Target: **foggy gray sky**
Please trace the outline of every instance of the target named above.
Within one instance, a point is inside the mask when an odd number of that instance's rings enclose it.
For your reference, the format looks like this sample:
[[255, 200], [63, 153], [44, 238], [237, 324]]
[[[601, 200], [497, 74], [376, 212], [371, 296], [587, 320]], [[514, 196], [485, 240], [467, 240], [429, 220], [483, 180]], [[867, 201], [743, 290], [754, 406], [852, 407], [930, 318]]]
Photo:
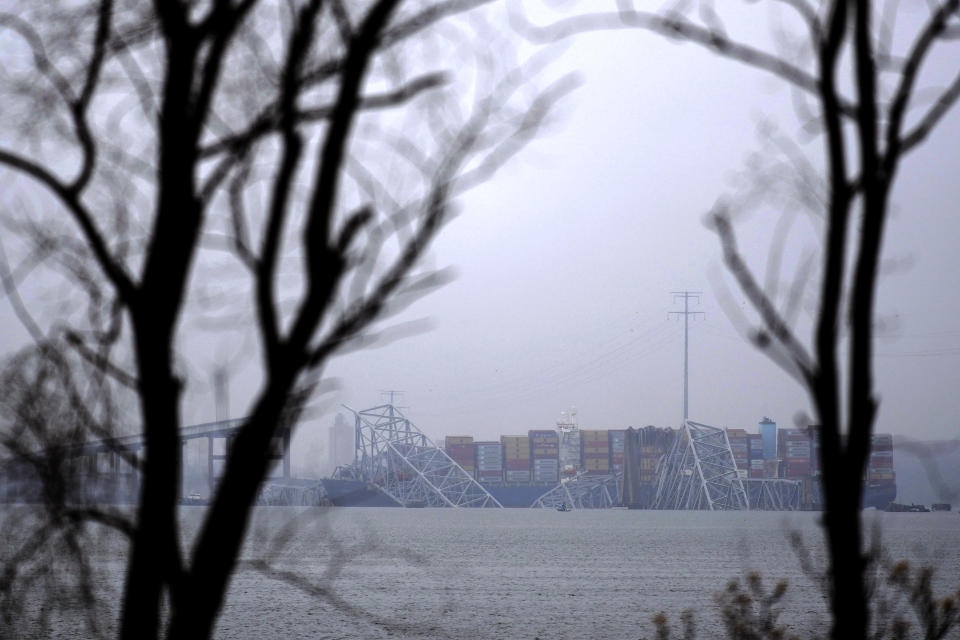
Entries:
[[[789, 426], [798, 412], [810, 411], [800, 386], [744, 340], [719, 303], [725, 281], [734, 307], [745, 304], [721, 267], [718, 241], [702, 220], [718, 196], [730, 190], [751, 151], [758, 150], [757, 122], [770, 119], [791, 136], [797, 125], [787, 89], [768, 76], [716, 57], [692, 45], [679, 45], [645, 32], [589, 34], [575, 41], [555, 62], [556, 73], [579, 68], [585, 84], [566, 103], [551, 129], [490, 181], [461, 199], [458, 216], [441, 235], [426, 261], [430, 267], [455, 266], [459, 277], [386, 324], [430, 317], [433, 329], [384, 347], [339, 356], [330, 363], [327, 374], [340, 380], [340, 389], [321, 398], [330, 411], [306, 422], [299, 438], [323, 437], [340, 402], [357, 409], [381, 404], [381, 389], [403, 389], [406, 412], [429, 436], [470, 435], [485, 439], [554, 425], [561, 411], [576, 405], [582, 427], [676, 426], [681, 418], [683, 324], [666, 316], [679, 308], [669, 292], [700, 289], [706, 319], [692, 322], [690, 334], [690, 418], [711, 425], [754, 428], [763, 415]], [[927, 143], [905, 160], [893, 199], [895, 212], [886, 233], [885, 256], [895, 267], [881, 281], [878, 309], [884, 332], [877, 345], [877, 386], [882, 400], [876, 430], [929, 438], [959, 437], [957, 396], [960, 359], [960, 260], [957, 256], [960, 147], [960, 111], [955, 109]], [[737, 223], [741, 249], [757, 272], [762, 274], [778, 211], [768, 206]], [[242, 415], [256, 388], [252, 369], [259, 356], [249, 345], [249, 366], [237, 366], [231, 386], [231, 414]], [[817, 245], [814, 228], [805, 216], [797, 217], [783, 269], [787, 279], [801, 250]], [[186, 398], [186, 422], [213, 420], [214, 402], [203, 380]], [[0, 304], [4, 352], [9, 352], [24, 340], [5, 299]], [[805, 145], [810, 157], [819, 161], [818, 138]], [[761, 19], [752, 35], [763, 38], [768, 26]], [[204, 375], [208, 363], [193, 362], [194, 371]]]
[[[603, 33], [582, 37], [558, 62], [582, 69], [585, 85], [571, 100], [556, 131], [537, 142], [491, 182], [464, 199], [462, 214], [442, 235], [432, 255], [435, 265], [458, 267], [459, 279], [413, 307], [405, 317], [430, 316], [437, 325], [430, 333], [385, 348], [341, 357], [329, 368], [345, 385], [338, 399], [356, 408], [379, 404], [381, 389], [405, 389], [409, 416], [431, 435], [471, 434], [483, 438], [554, 425], [560, 411], [576, 405], [583, 427], [677, 426], [682, 408], [682, 324], [666, 317], [676, 306], [669, 292], [680, 289], [702, 290], [705, 321], [692, 322], [690, 336], [690, 414], [693, 419], [714, 425], [754, 428], [762, 415], [789, 426], [798, 411], [810, 411], [799, 386], [742, 338], [718, 303], [717, 280], [727, 280], [735, 305], [746, 304], [725, 275], [715, 235], [703, 223], [705, 213], [743, 169], [748, 153], [759, 148], [756, 123], [771, 118], [790, 136], [797, 129], [788, 91], [768, 76], [715, 57], [693, 45], [678, 45], [646, 33]], [[960, 359], [960, 263], [955, 249], [960, 230], [956, 207], [960, 193], [955, 177], [960, 151], [960, 113], [954, 112], [930, 141], [905, 161], [894, 199], [894, 214], [887, 232], [885, 255], [892, 267], [882, 280], [877, 311], [886, 329], [877, 346], [877, 385], [882, 402], [876, 429], [926, 438], [959, 437], [956, 394]], [[762, 278], [777, 210], [761, 210], [738, 226], [741, 249]], [[794, 224], [793, 244], [808, 247], [817, 242], [803, 217]], [[806, 145], [810, 158], [820, 160], [817, 139]]]

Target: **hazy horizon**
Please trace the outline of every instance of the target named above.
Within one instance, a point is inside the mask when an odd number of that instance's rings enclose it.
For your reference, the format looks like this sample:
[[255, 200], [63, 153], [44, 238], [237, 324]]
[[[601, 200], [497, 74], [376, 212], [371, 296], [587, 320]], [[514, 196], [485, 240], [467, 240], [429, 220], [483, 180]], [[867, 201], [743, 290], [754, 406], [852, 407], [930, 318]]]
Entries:
[[[407, 415], [432, 437], [461, 433], [483, 438], [555, 425], [560, 413], [574, 406], [584, 427], [677, 426], [682, 414], [683, 324], [667, 314], [682, 309], [670, 292], [681, 290], [703, 291], [702, 301], [691, 309], [706, 313], [690, 325], [690, 418], [710, 425], [753, 428], [763, 415], [793, 427], [796, 415], [812, 413], [802, 387], [744, 339], [735, 313], [749, 308], [721, 264], [719, 242], [703, 219], [718, 198], [758, 178], [755, 156], [770, 159], [771, 130], [795, 140], [814, 163], [820, 162], [820, 138], [802, 132], [789, 91], [768, 75], [719, 58], [694, 45], [679, 45], [643, 31], [583, 35], [558, 55], [549, 73], [580, 72], [583, 86], [564, 102], [543, 134], [488, 182], [458, 200], [458, 216], [442, 231], [423, 268], [454, 268], [458, 277], [381, 325], [386, 327], [425, 318], [433, 328], [384, 346], [337, 356], [327, 366], [326, 375], [337, 380], [338, 390], [320, 397], [299, 435], [301, 442], [322, 441], [341, 403], [357, 409], [381, 404], [380, 390], [403, 390]], [[884, 246], [885, 269], [879, 288], [876, 381], [881, 403], [875, 430], [929, 440], [958, 437], [956, 392], [960, 351], [960, 263], [954, 246], [960, 234], [960, 182], [955, 179], [960, 143], [960, 111], [953, 109], [929, 139], [905, 160], [892, 198], [893, 208]], [[244, 416], [258, 385], [259, 348], [231, 332], [216, 333], [187, 317], [182, 326], [184, 371], [190, 383], [183, 410], [184, 424], [215, 419], [211, 372], [217, 363], [230, 362], [230, 416]], [[784, 198], [775, 198], [736, 219], [741, 251], [762, 282], [791, 283], [798, 261], [819, 245], [817, 216], [786, 209]], [[745, 8], [732, 12], [731, 25], [745, 39], [769, 40], [769, 22], [736, 18], [776, 14]], [[793, 216], [779, 277], [767, 278], [769, 248], [785, 216]], [[5, 297], [0, 302], [5, 354], [27, 343]], [[51, 292], [36, 287], [25, 291], [27, 305], [49, 305]], [[808, 340], [811, 316], [804, 314], [797, 334]], [[946, 67], [934, 58], [926, 84]]]

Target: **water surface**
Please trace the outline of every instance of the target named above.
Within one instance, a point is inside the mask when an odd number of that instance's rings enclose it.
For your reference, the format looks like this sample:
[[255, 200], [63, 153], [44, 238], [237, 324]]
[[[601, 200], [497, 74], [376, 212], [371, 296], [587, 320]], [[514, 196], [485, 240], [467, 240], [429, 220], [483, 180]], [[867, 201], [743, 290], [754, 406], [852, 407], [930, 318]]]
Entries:
[[[826, 632], [825, 606], [818, 584], [804, 573], [789, 540], [789, 532], [799, 532], [814, 562], [822, 564], [822, 545], [817, 513], [600, 511], [396, 509], [358, 508], [304, 509], [258, 508], [243, 555], [243, 566], [234, 577], [216, 634], [219, 639], [393, 638], [564, 639], [653, 637], [652, 616], [661, 610], [677, 621], [683, 609], [693, 609], [701, 637], [714, 636], [720, 625], [714, 596], [732, 579], [758, 570], [769, 587], [782, 578], [789, 583], [781, 618], [791, 632], [807, 637]], [[960, 587], [960, 518], [957, 513], [891, 514], [866, 512], [868, 522], [877, 525], [889, 556], [937, 567], [937, 592], [943, 595]], [[119, 540], [105, 539], [92, 558], [102, 579], [98, 584], [109, 611], [119, 592], [125, 549]], [[49, 636], [77, 638], [78, 624], [67, 615], [58, 617]], [[183, 508], [185, 543], [196, 530], [203, 508]]]

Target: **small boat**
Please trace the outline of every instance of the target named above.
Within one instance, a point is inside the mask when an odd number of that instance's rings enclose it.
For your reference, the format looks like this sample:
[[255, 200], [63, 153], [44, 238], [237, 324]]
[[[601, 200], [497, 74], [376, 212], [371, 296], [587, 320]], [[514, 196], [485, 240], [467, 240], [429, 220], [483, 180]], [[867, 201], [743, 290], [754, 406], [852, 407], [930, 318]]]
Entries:
[[558, 505], [557, 504], [556, 510], [562, 512], [567, 512], [572, 511], [572, 508], [562, 502]]

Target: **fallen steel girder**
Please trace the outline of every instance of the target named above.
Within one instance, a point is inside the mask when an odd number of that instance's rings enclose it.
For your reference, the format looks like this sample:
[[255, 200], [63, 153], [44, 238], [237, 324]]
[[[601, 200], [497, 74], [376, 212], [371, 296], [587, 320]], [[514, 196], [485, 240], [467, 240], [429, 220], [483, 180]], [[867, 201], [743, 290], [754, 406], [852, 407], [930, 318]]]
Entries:
[[572, 509], [587, 509], [608, 508], [618, 505], [619, 487], [622, 480], [622, 474], [587, 475], [582, 473], [575, 477], [564, 481], [535, 500], [530, 508], [557, 508], [562, 504], [566, 507]]
[[661, 459], [658, 471], [657, 487], [653, 508], [661, 509], [747, 510], [750, 506], [747, 494], [737, 468], [725, 429], [714, 427], [688, 420], [684, 424], [670, 451]]
[[332, 502], [328, 496], [322, 482], [317, 480], [279, 479], [266, 481], [258, 492], [256, 504], [260, 506], [332, 506]]
[[801, 481], [797, 480], [766, 478], [746, 478], [741, 480], [745, 487], [749, 498], [749, 502], [751, 510], [771, 510], [775, 511], [794, 510], [799, 510], [801, 505]]
[[501, 504], [468, 473], [439, 448], [393, 405], [387, 404], [354, 413], [356, 420], [356, 457], [353, 470], [340, 476], [350, 475], [373, 485], [400, 505], [406, 507], [428, 506], [433, 507], [485, 507], [502, 508]]

